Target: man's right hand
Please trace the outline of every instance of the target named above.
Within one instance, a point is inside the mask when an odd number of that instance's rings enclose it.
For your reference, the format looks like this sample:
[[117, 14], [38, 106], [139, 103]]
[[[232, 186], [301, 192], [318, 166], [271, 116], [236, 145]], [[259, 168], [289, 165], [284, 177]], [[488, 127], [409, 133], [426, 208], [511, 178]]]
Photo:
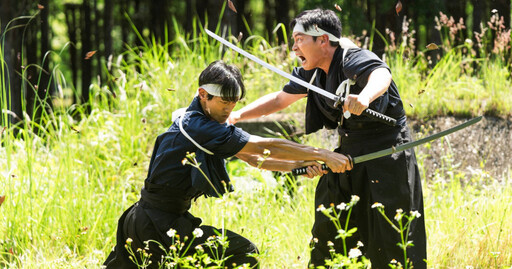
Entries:
[[348, 157], [342, 154], [334, 152], [329, 151], [329, 153], [328, 158], [324, 161], [326, 165], [330, 168], [333, 173], [343, 173], [352, 169], [352, 164]]

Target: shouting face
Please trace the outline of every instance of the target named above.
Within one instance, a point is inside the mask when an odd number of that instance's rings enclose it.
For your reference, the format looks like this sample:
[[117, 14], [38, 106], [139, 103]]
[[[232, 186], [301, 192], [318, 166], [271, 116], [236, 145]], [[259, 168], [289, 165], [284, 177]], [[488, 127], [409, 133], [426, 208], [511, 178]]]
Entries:
[[314, 68], [319, 67], [319, 61], [321, 58], [320, 42], [320, 38], [317, 37], [316, 42], [312, 36], [298, 32], [293, 34], [294, 42], [292, 49], [295, 53], [298, 58], [300, 58], [302, 65], [305, 70], [310, 70]]
[[310, 35], [305, 34], [300, 32], [294, 32], [293, 34], [294, 44], [292, 48], [298, 58], [300, 58], [302, 62], [302, 67], [306, 70], [311, 70], [315, 68], [320, 68], [327, 73], [329, 69], [332, 58], [336, 48], [330, 45], [329, 38], [327, 34], [319, 36], [316, 36], [316, 40]]

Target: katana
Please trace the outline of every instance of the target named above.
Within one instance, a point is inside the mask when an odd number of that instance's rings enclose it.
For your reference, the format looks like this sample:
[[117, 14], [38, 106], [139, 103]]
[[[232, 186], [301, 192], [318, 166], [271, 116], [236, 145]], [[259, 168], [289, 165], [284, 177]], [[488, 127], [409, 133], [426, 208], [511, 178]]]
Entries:
[[[257, 63], [270, 70], [288, 79], [321, 95], [334, 101], [335, 107], [343, 103], [345, 99], [343, 97], [336, 95], [318, 87], [298, 78], [291, 75], [265, 62], [253, 55], [236, 46], [228, 41], [205, 28], [205, 32], [209, 35], [223, 44], [234, 50]], [[361, 114], [392, 126], [396, 126], [396, 120], [392, 118], [375, 111], [367, 108]]]
[[[400, 152], [434, 140], [447, 135], [465, 128], [478, 122], [483, 118], [480, 116], [448, 129], [443, 131], [426, 137], [418, 140], [406, 143], [386, 149], [352, 158], [350, 155], [347, 155], [352, 164], [352, 165], [364, 162], [385, 156], [390, 155], [396, 152]], [[291, 170], [293, 175], [302, 175], [307, 174], [307, 167], [302, 167]], [[324, 164], [322, 164], [322, 169], [326, 170], [330, 169]]]

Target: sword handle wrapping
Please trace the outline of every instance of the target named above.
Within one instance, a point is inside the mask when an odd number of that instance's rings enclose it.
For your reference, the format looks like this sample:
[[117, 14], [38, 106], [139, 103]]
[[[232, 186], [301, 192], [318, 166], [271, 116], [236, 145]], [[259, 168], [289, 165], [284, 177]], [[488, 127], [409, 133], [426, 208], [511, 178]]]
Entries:
[[[299, 167], [301, 168], [296, 168], [291, 171], [294, 176], [307, 174], [307, 167]], [[353, 158], [349, 155], [347, 153], [347, 157], [349, 160], [351, 168], [352, 167], [354, 166], [354, 162]], [[329, 167], [325, 164], [322, 164], [322, 170], [326, 170], [331, 171]]]
[[396, 124], [396, 119], [390, 117], [375, 111], [367, 108], [362, 113], [362, 115], [364, 115], [368, 117], [373, 119], [391, 126], [395, 126]]
[[[292, 169], [292, 175], [296, 176], [299, 175], [303, 175], [307, 174], [307, 167], [302, 167], [298, 168]], [[322, 169], [325, 170], [330, 170], [328, 166], [326, 164], [322, 164]]]

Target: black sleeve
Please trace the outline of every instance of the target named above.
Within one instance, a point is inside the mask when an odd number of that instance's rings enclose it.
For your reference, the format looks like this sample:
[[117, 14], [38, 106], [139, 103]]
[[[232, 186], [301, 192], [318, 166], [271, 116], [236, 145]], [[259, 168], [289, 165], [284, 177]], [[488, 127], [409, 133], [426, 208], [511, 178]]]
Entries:
[[[308, 90], [307, 88], [300, 85], [292, 81], [290, 81], [283, 87], [283, 91], [290, 94], [307, 94]], [[316, 69], [307, 71], [305, 70], [301, 67], [295, 67], [292, 72], [292, 76], [293, 76], [309, 83]]]

